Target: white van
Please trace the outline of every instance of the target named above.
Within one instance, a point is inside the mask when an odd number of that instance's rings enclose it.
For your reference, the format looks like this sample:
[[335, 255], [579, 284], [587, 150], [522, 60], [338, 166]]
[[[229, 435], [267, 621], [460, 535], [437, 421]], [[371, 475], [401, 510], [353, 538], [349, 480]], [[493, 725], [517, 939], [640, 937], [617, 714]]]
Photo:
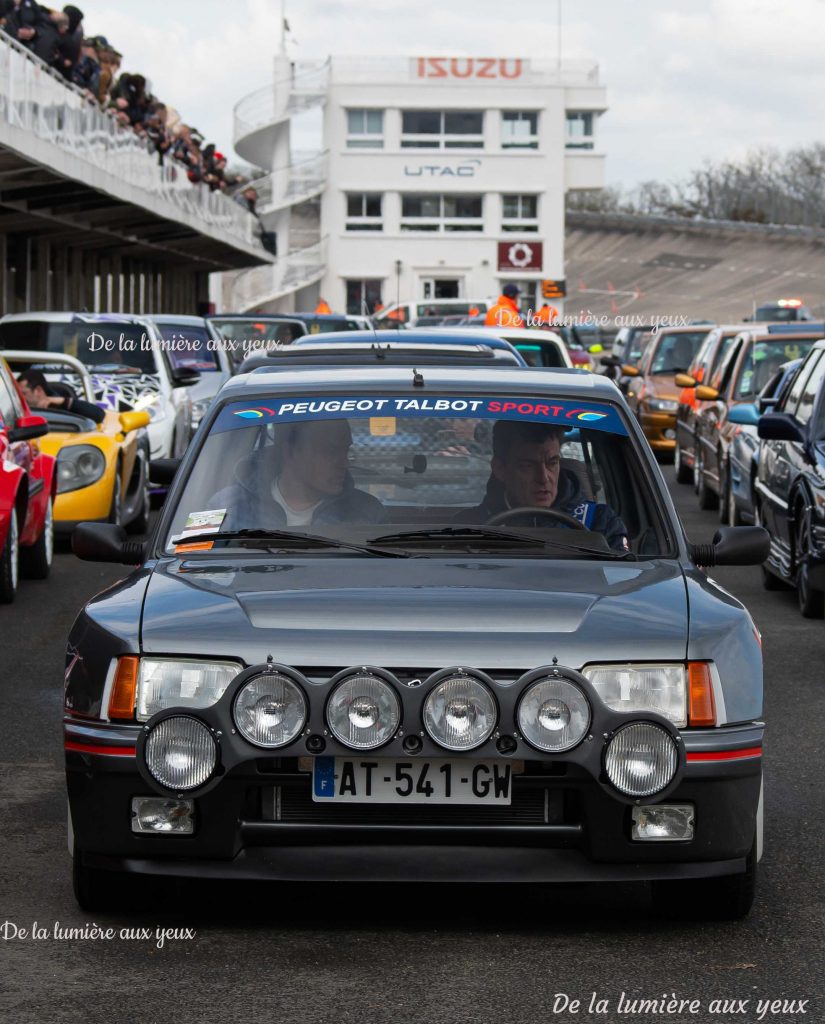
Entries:
[[399, 326], [412, 327], [435, 326], [440, 325], [444, 317], [471, 315], [472, 310], [476, 314], [485, 313], [492, 304], [490, 299], [429, 299], [392, 305], [378, 314], [372, 315], [377, 328], [393, 328]]

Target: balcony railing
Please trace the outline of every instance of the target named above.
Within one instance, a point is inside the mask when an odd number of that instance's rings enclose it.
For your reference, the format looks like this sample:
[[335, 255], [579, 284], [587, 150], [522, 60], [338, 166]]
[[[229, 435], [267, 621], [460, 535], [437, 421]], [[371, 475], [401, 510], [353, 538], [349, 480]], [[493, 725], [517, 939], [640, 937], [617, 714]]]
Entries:
[[276, 259], [273, 264], [254, 268], [238, 273], [232, 284], [230, 298], [226, 307], [234, 312], [247, 312], [278, 299], [320, 279], [324, 274], [326, 263], [327, 239], [323, 238], [318, 243]]
[[328, 165], [328, 151], [308, 156], [300, 156], [287, 166], [273, 170], [270, 174], [249, 183], [258, 191], [257, 211], [261, 214], [270, 213], [282, 208], [302, 202], [320, 193], [325, 187]]
[[326, 97], [329, 74], [329, 58], [322, 63], [300, 62], [293, 64], [291, 76], [272, 83], [244, 97], [234, 106], [234, 143], [255, 131], [288, 118], [322, 102]]
[[[87, 166], [89, 174], [87, 179], [119, 196], [118, 183], [140, 190], [142, 204], [158, 213], [153, 200], [168, 203], [175, 211], [201, 221], [204, 227], [247, 249], [260, 249], [255, 219], [228, 196], [189, 181], [183, 168], [169, 161], [162, 166], [147, 142], [128, 128], [121, 126], [83, 93], [4, 33], [0, 32], [0, 140], [10, 128], [22, 131], [48, 143]], [[60, 174], [59, 160], [53, 160], [52, 167]], [[261, 259], [269, 259], [262, 248]]]

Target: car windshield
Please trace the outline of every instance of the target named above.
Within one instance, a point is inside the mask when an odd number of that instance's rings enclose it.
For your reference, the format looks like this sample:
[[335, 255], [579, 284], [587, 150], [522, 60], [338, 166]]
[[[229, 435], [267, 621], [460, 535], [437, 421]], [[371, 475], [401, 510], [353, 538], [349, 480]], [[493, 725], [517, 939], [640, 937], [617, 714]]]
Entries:
[[205, 326], [184, 324], [172, 322], [162, 322], [157, 325], [170, 361], [174, 369], [192, 369], [201, 372], [219, 371], [220, 367], [215, 349], [215, 342]]
[[784, 340], [756, 341], [749, 347], [741, 364], [738, 379], [734, 388], [734, 398], [738, 400], [750, 400], [760, 393], [780, 367], [786, 362], [804, 357], [815, 343], [815, 339], [807, 340], [794, 340], [787, 338]]
[[156, 358], [146, 327], [135, 323], [103, 320], [93, 321], [77, 319], [68, 322], [27, 321], [17, 320], [0, 324], [0, 347], [65, 353], [78, 359], [94, 373], [96, 369], [122, 373], [157, 374]]
[[707, 330], [692, 332], [665, 332], [660, 335], [654, 352], [650, 369], [650, 373], [654, 375], [663, 374], [673, 374], [686, 371], [692, 362], [699, 348], [707, 336]]
[[164, 548], [169, 554], [188, 544], [218, 553], [229, 545], [264, 549], [305, 546], [317, 557], [319, 537], [346, 543], [387, 547], [424, 556], [451, 551], [537, 553], [552, 557], [629, 558], [673, 553], [660, 498], [651, 485], [637, 447], [617, 406], [583, 400], [444, 395], [437, 397], [307, 394], [281, 395], [225, 404], [211, 424], [164, 534]]

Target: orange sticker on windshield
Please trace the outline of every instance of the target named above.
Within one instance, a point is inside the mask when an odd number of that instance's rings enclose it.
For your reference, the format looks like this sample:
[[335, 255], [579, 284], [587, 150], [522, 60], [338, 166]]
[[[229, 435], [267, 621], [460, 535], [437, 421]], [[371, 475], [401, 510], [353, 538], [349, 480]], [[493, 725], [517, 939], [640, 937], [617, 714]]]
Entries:
[[396, 417], [371, 417], [369, 421], [370, 425], [370, 434], [373, 436], [379, 436], [383, 437], [396, 435]]
[[184, 552], [204, 550], [211, 550], [213, 546], [212, 540], [207, 542], [180, 543], [175, 546], [175, 553]]

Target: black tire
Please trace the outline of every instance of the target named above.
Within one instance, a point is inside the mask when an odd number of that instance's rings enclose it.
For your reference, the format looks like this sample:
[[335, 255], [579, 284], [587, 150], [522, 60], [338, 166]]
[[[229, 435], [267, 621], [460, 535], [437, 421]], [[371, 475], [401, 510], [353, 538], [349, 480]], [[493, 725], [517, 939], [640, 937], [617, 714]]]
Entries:
[[9, 526], [0, 559], [0, 603], [10, 603], [14, 601], [17, 591], [19, 576], [19, 536], [16, 509], [12, 509]]
[[21, 572], [26, 578], [35, 579], [45, 579], [49, 576], [53, 559], [54, 547], [53, 508], [53, 500], [49, 498], [46, 518], [43, 531], [35, 544], [30, 547], [20, 549], [20, 564]]
[[720, 456], [718, 464], [720, 468], [718, 511], [720, 524], [733, 526], [742, 524], [731, 520], [731, 515], [736, 519], [738, 515], [733, 494], [730, 461], [723, 462]]
[[682, 484], [688, 484], [692, 482], [693, 476], [692, 467], [686, 465], [683, 460], [680, 446], [677, 439], [674, 451], [674, 467], [676, 482]]
[[652, 886], [653, 905], [669, 917], [679, 916], [691, 919], [720, 920], [737, 920], [746, 917], [753, 904], [756, 888], [757, 864], [756, 839], [746, 860], [746, 869], [743, 873], [706, 879], [654, 882]]
[[148, 531], [151, 506], [151, 491], [149, 483], [149, 452], [144, 450], [141, 457], [142, 464], [141, 469], [143, 480], [142, 504], [139, 512], [129, 524], [127, 528], [130, 533], [142, 534]]
[[117, 873], [89, 867], [84, 862], [82, 853], [75, 844], [73, 848], [72, 869], [72, 881], [75, 900], [82, 909], [88, 912], [95, 912], [119, 909], [125, 903], [127, 890], [125, 883], [126, 876]]
[[122, 482], [120, 466], [118, 466], [115, 477], [110, 508], [107, 520], [111, 524], [121, 525], [122, 509]]
[[694, 472], [695, 480], [695, 485], [698, 505], [701, 510], [712, 510], [718, 507], [718, 496], [708, 488], [704, 472], [704, 459], [697, 445], [695, 456], [695, 468]]
[[825, 617], [825, 591], [815, 589], [809, 584], [808, 575], [807, 554], [810, 549], [810, 523], [809, 514], [798, 507], [797, 512], [797, 522], [795, 556], [796, 566], [796, 585], [799, 608], [803, 617], [811, 619], [820, 619]]

